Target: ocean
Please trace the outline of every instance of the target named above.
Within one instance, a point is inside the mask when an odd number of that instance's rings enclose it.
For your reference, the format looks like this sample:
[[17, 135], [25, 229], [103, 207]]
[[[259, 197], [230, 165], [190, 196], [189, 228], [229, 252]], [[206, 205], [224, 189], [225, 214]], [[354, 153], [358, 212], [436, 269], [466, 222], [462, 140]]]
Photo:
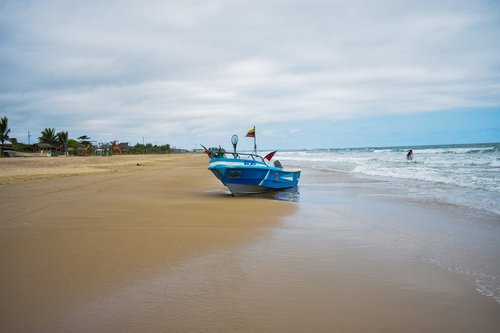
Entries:
[[[280, 151], [276, 157], [285, 165], [290, 167], [311, 168], [326, 171], [344, 172], [360, 176], [393, 179], [403, 189], [408, 198], [412, 199], [459, 206], [463, 208], [500, 217], [500, 143], [483, 143], [481, 144], [467, 144], [397, 147], [382, 147], [335, 149], [321, 149], [286, 151]], [[406, 153], [409, 149], [413, 150], [414, 156], [412, 161], [406, 160]]]

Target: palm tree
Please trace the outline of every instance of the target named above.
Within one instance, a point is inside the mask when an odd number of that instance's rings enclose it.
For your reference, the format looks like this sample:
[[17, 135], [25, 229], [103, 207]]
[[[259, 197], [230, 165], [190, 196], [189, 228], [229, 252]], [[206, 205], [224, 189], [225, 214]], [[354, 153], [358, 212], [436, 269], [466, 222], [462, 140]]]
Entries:
[[65, 148], [67, 144], [68, 138], [69, 137], [68, 132], [66, 132], [62, 131], [57, 133], [57, 138], [59, 143], [61, 147], [61, 151], [64, 153], [66, 149]]
[[46, 128], [41, 132], [41, 136], [38, 139], [40, 143], [43, 143], [48, 144], [54, 146], [58, 143], [58, 138], [57, 136], [54, 128]]
[[90, 139], [92, 139], [86, 135], [84, 135], [79, 137], [78, 136], [78, 140], [80, 140], [80, 144], [88, 146], [91, 145]]
[[6, 116], [4, 116], [0, 118], [0, 139], [1, 143], [0, 152], [0, 156], [3, 156], [3, 146], [5, 141], [8, 140], [9, 140], [9, 136], [10, 130], [8, 127], [8, 120]]
[[92, 144], [90, 140], [91, 139], [90, 137], [86, 135], [83, 135], [79, 137], [78, 138], [79, 141], [81, 146], [84, 146], [83, 152], [82, 153], [86, 155], [89, 154], [91, 154], [92, 150]]

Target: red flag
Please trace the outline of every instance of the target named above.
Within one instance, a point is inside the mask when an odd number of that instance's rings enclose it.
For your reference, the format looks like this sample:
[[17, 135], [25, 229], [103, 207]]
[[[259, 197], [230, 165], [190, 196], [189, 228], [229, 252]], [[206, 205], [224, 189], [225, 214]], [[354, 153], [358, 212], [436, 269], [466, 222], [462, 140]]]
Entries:
[[267, 159], [268, 161], [272, 161], [270, 160], [272, 159], [274, 155], [277, 151], [275, 151], [268, 153], [264, 158], [265, 161]]
[[255, 137], [255, 128], [248, 130], [248, 133], [247, 131], [246, 137]]

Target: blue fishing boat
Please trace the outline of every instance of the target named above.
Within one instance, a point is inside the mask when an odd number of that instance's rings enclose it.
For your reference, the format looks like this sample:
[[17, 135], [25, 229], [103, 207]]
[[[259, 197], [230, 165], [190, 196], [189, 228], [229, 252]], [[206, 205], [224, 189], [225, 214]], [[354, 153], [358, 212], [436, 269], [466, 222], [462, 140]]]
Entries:
[[272, 166], [266, 163], [266, 159], [257, 154], [247, 153], [227, 153], [223, 151], [217, 152], [210, 152], [210, 160], [208, 169], [230, 190], [233, 196], [237, 196], [261, 193], [286, 189], [297, 186], [300, 176], [301, 171], [297, 169], [286, 169], [282, 167], [280, 162], [276, 161]]
[[215, 148], [207, 149], [202, 145], [210, 159], [208, 168], [224, 185], [228, 187], [233, 196], [247, 195], [288, 189], [296, 187], [300, 178], [301, 171], [297, 169], [285, 169], [279, 161], [275, 161], [273, 165], [269, 165], [266, 160], [270, 162], [276, 152], [275, 150], [263, 157], [257, 154], [256, 132], [255, 126], [245, 135], [254, 139], [254, 153], [238, 153], [236, 149], [238, 141], [237, 135], [233, 135], [231, 139], [234, 151], [230, 153], [221, 148]]

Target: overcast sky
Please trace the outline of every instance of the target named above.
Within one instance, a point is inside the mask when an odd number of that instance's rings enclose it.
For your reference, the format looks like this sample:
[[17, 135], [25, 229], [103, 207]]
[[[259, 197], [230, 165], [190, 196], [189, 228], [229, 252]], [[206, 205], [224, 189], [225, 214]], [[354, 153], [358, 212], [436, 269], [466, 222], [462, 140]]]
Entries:
[[239, 0], [58, 1], [0, 0], [0, 114], [8, 117], [13, 136], [26, 143], [29, 130], [34, 141], [45, 127], [68, 131], [71, 138], [87, 135], [98, 141], [147, 142], [193, 148], [198, 144], [229, 146], [230, 135], [238, 134], [243, 148], [252, 148], [251, 140], [242, 138], [249, 128], [256, 126], [259, 146], [273, 148], [298, 148], [400, 145], [500, 141], [500, 1], [449, 0], [389, 1]]

